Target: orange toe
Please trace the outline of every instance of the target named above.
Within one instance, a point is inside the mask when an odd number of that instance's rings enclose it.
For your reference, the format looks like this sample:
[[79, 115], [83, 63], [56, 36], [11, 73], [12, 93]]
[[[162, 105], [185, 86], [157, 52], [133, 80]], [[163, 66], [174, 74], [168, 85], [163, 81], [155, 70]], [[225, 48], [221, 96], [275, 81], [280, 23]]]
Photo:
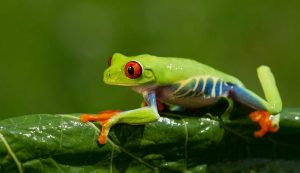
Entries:
[[105, 144], [107, 140], [107, 137], [109, 129], [107, 129], [105, 128], [106, 124], [109, 120], [110, 119], [117, 114], [121, 112], [121, 110], [106, 110], [104, 111], [103, 111], [98, 114], [82, 114], [80, 117], [80, 121], [85, 122], [93, 121], [97, 121], [101, 124], [102, 128], [101, 133], [98, 138], [98, 142], [101, 144]]
[[260, 138], [264, 136], [264, 135], [268, 132], [264, 130], [260, 130], [255, 132], [254, 131], [254, 136], [258, 138]]
[[86, 118], [90, 115], [86, 114], [81, 114], [80, 117], [80, 121], [83, 122], [88, 122], [88, 118]]
[[98, 138], [98, 142], [101, 144], [105, 144], [107, 140], [107, 132], [105, 128], [102, 128], [101, 133]]
[[121, 110], [107, 110], [99, 112], [99, 114], [115, 114], [123, 111]]
[[100, 144], [105, 144], [107, 139], [107, 136], [101, 135], [100, 134], [98, 141]]
[[271, 115], [266, 111], [259, 110], [254, 112], [253, 112], [248, 116], [252, 119], [251, 120], [258, 123], [261, 129], [260, 130], [255, 132], [254, 135], [256, 137], [263, 137], [266, 133], [270, 132], [274, 132], [278, 131], [278, 128], [274, 127], [273, 126], [271, 119]]
[[105, 110], [107, 111], [103, 111], [98, 114], [83, 114], [80, 116], [80, 120], [83, 122], [96, 121], [104, 121], [109, 119], [113, 116], [122, 111], [120, 110]]

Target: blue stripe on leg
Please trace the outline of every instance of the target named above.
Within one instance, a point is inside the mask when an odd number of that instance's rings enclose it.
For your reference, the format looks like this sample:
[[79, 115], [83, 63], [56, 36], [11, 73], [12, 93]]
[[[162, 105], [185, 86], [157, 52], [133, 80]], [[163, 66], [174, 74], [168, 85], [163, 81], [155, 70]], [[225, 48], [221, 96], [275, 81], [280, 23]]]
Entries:
[[157, 113], [157, 109], [156, 96], [155, 92], [150, 92], [148, 93], [146, 94], [148, 95], [144, 95], [144, 98], [147, 103], [149, 106], [150, 107], [154, 108]]
[[206, 83], [204, 91], [204, 95], [208, 97], [212, 96], [211, 95], [211, 91], [212, 92], [214, 82], [212, 78], [207, 78], [206, 81]]
[[218, 97], [220, 95], [221, 85], [221, 81], [222, 80], [218, 79], [216, 84], [215, 87], [215, 97]]

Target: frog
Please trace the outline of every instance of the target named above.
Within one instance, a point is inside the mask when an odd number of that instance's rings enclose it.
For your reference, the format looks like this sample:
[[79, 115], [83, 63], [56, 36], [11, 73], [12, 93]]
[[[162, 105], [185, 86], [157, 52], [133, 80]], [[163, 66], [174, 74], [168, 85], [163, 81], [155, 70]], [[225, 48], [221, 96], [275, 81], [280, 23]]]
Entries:
[[228, 106], [222, 115], [220, 119], [225, 122], [229, 121], [235, 102], [253, 110], [249, 115], [250, 119], [259, 125], [260, 129], [254, 132], [254, 137], [263, 137], [269, 132], [275, 132], [279, 130], [280, 113], [282, 110], [282, 104], [281, 97], [278, 90], [274, 76], [269, 67], [264, 65], [258, 67], [257, 70], [258, 77], [264, 93], [265, 99], [259, 96], [252, 91], [246, 88], [244, 84], [237, 78], [231, 75], [227, 74], [207, 65], [192, 59], [175, 57], [161, 57], [148, 54], [143, 54], [135, 56], [127, 56], [120, 53], [115, 53], [108, 59], [108, 68], [104, 71], [103, 80], [105, 84], [130, 87], [136, 92], [142, 95], [145, 101], [145, 106], [136, 109], [124, 111], [118, 110], [109, 110], [103, 111], [98, 114], [82, 114], [79, 119], [83, 122], [90, 122], [95, 121], [101, 124], [101, 132], [98, 138], [99, 144], [105, 144], [110, 130], [115, 124], [124, 123], [134, 125], [142, 125], [157, 121], [160, 117], [160, 110], [164, 107], [162, 103], [169, 105], [169, 111], [177, 111], [189, 109], [200, 109], [215, 104], [221, 100], [226, 100]]

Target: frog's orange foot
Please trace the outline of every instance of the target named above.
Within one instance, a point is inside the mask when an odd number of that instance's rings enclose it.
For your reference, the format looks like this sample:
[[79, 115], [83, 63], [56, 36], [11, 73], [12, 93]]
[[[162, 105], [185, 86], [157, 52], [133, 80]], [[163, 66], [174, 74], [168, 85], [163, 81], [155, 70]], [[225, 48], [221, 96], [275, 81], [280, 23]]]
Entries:
[[270, 132], [274, 132], [278, 131], [278, 127], [274, 127], [271, 120], [271, 115], [266, 111], [259, 110], [254, 112], [253, 112], [248, 116], [250, 117], [252, 121], [257, 122], [261, 128], [261, 129], [255, 132], [254, 135], [256, 137], [263, 137], [266, 133]]
[[107, 139], [107, 134], [108, 136], [109, 129], [106, 128], [106, 125], [109, 120], [110, 119], [117, 114], [121, 112], [121, 110], [105, 110], [107, 111], [103, 111], [98, 114], [82, 114], [80, 117], [80, 119], [82, 122], [97, 121], [101, 124], [102, 128], [101, 133], [98, 139], [98, 142], [101, 144], [105, 144]]
[[80, 120], [83, 122], [96, 121], [101, 121], [99, 122], [105, 121], [109, 119], [115, 115], [121, 112], [121, 110], [106, 110], [104, 111], [103, 111], [97, 114], [83, 114], [80, 116]]
[[101, 133], [98, 138], [98, 142], [101, 144], [105, 144], [107, 140], [107, 137], [109, 130], [107, 130], [103, 125], [102, 128]]

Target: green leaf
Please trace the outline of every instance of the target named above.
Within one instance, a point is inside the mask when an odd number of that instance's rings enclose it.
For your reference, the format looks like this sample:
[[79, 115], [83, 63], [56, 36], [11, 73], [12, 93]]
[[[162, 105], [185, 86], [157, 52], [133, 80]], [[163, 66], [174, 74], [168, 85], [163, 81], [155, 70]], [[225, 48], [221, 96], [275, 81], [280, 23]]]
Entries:
[[21, 116], [0, 121], [0, 172], [79, 172], [114, 172], [118, 173], [159, 172], [193, 172], [197, 173], [210, 172], [299, 172], [300, 166], [299, 146], [300, 142], [300, 109], [287, 109], [281, 113], [281, 130], [275, 134], [271, 134], [261, 139], [253, 139], [253, 132], [257, 127], [246, 118], [239, 118], [227, 124], [223, 124], [214, 118], [192, 116], [188, 117], [172, 116], [163, 116], [156, 122], [141, 126], [117, 125], [111, 130], [107, 144], [101, 145], [97, 143], [97, 138], [100, 131], [98, 126], [92, 123], [80, 123], [78, 114], [63, 114], [53, 115], [45, 114]]

